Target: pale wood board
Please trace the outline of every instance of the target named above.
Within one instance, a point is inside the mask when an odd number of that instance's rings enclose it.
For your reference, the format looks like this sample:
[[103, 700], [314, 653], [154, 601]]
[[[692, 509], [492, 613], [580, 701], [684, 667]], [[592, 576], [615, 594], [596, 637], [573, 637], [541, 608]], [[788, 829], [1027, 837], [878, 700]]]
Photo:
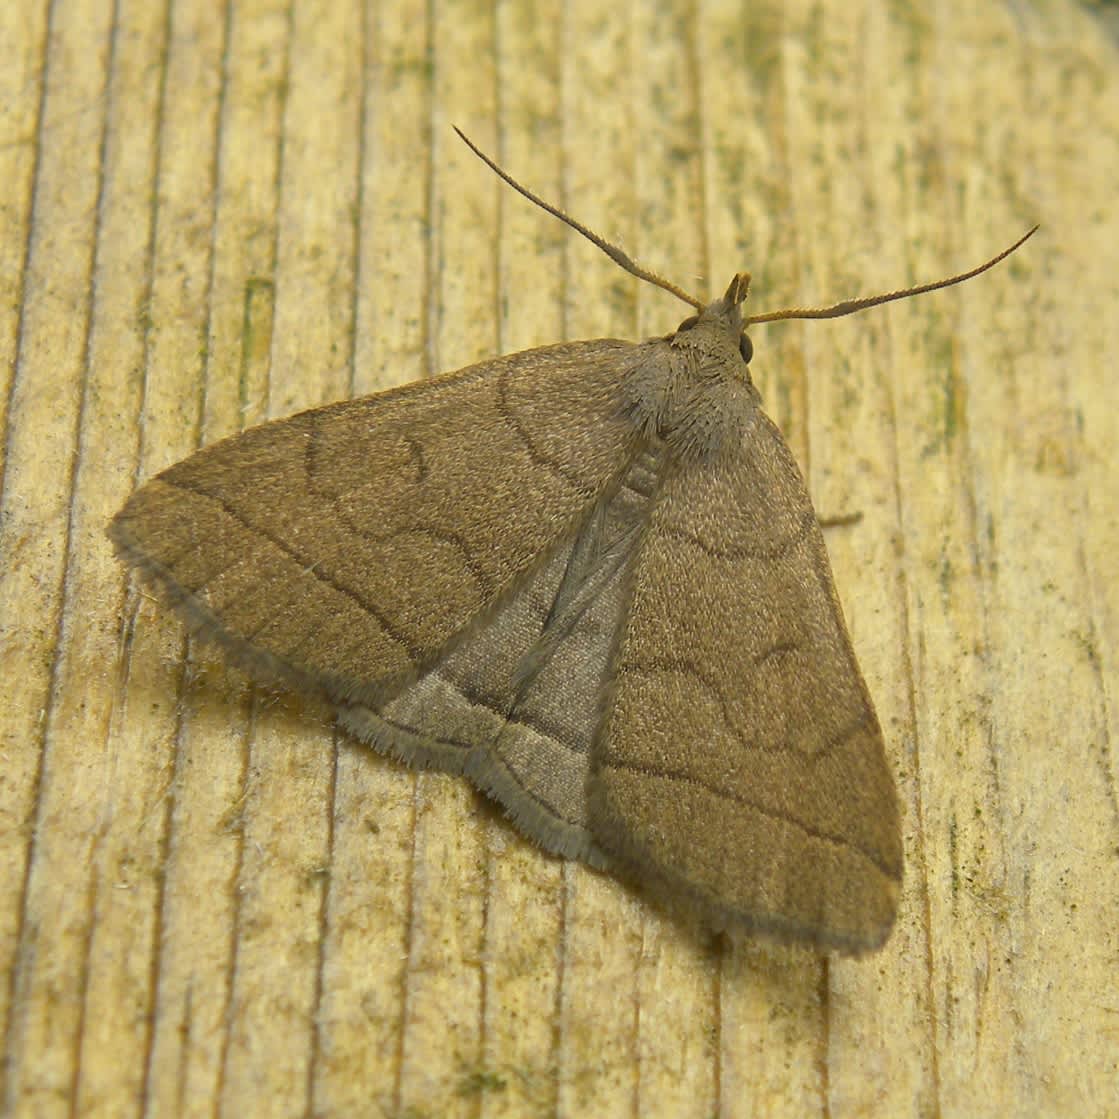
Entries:
[[[0, 6], [0, 803], [0, 1014], [5, 1115], [729, 1116], [1100, 1116], [1119, 1112], [1119, 806], [1116, 753], [1119, 646], [1119, 51], [1108, 23], [1074, 2], [752, 3], [383, 4], [190, 0], [37, 0]], [[968, 268], [1040, 221], [1043, 230], [1011, 263], [965, 287], [833, 323], [785, 324], [755, 331], [754, 377], [805, 469], [820, 513], [861, 512], [861, 523], [828, 533], [837, 584], [884, 727], [904, 806], [907, 874], [899, 926], [882, 953], [854, 962], [761, 943], [703, 947], [617, 882], [537, 853], [457, 780], [411, 773], [343, 740], [316, 705], [253, 690], [135, 589], [112, 557], [103, 526], [139, 480], [242, 425], [559, 338], [664, 334], [687, 313], [506, 190], [452, 135], [454, 121], [528, 183], [684, 286], [718, 294], [737, 268], [753, 270], [752, 308], [828, 302]]]

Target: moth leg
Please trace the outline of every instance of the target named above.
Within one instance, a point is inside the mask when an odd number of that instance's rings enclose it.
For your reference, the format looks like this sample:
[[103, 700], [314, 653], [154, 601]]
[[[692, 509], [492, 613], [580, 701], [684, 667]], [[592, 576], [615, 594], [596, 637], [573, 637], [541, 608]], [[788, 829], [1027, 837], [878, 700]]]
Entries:
[[850, 526], [861, 522], [864, 516], [860, 510], [845, 514], [840, 514], [824, 517], [817, 515], [817, 524], [822, 529]]

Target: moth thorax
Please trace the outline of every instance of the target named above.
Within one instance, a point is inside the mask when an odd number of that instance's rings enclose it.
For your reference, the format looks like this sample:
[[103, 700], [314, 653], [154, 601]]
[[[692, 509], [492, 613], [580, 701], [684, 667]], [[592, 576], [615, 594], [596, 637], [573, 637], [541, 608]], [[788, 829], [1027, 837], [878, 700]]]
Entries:
[[758, 398], [744, 362], [703, 351], [707, 348], [659, 343], [628, 374], [625, 386], [626, 412], [645, 436], [662, 440], [676, 459], [707, 459], [740, 448], [757, 418]]

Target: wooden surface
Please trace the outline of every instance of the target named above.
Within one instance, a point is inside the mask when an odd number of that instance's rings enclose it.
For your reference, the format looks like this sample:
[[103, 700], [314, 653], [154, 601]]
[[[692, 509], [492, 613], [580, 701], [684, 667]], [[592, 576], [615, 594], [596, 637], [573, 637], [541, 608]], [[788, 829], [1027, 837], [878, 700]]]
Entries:
[[[1104, 9], [1064, 2], [659, 4], [389, 3], [37, 0], [0, 5], [0, 427], [0, 974], [4, 1113], [13, 1115], [728, 1116], [1100, 1116], [1119, 1111], [1119, 718], [1119, 376], [1119, 55]], [[664, 334], [687, 313], [505, 190], [452, 135], [454, 121], [527, 182], [686, 287], [718, 294], [737, 268], [752, 269], [754, 310], [881, 291], [971, 266], [1040, 221], [1043, 230], [1010, 264], [962, 288], [833, 323], [780, 324], [755, 331], [754, 377], [807, 473], [821, 514], [862, 513], [860, 524], [828, 532], [837, 584], [883, 724], [904, 807], [907, 874], [898, 928], [882, 953], [854, 962], [758, 943], [701, 946], [613, 881], [536, 853], [457, 780], [412, 774], [342, 739], [315, 705], [252, 690], [133, 588], [111, 556], [103, 526], [138, 480], [246, 423], [561, 338]]]

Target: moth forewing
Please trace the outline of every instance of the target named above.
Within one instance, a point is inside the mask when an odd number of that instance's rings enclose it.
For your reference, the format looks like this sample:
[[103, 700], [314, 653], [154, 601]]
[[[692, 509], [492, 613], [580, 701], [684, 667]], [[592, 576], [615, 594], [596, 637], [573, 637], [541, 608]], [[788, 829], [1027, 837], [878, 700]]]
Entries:
[[[545, 347], [484, 362], [453, 374], [274, 421], [212, 445], [158, 475], [134, 494], [109, 527], [119, 553], [151, 580], [190, 621], [223, 644], [246, 669], [263, 678], [283, 677], [325, 691], [331, 698], [379, 701], [429, 666], [557, 542], [624, 470], [634, 440], [620, 413], [617, 370], [632, 344], [604, 341]], [[573, 430], [568, 439], [541, 424], [541, 415], [567, 417]]]

